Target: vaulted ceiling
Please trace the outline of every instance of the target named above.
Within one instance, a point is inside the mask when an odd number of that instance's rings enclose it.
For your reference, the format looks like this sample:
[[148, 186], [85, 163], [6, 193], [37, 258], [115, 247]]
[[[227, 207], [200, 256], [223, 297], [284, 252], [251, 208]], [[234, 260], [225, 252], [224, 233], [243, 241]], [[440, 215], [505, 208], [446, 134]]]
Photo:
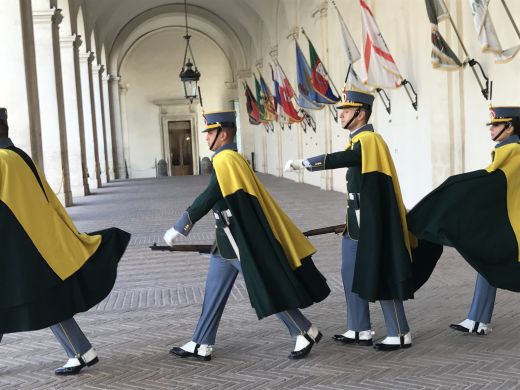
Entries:
[[[258, 58], [263, 48], [268, 48], [276, 44], [277, 29], [279, 25], [287, 25], [286, 9], [295, 9], [299, 0], [188, 0], [187, 5], [189, 28], [206, 36], [220, 46], [232, 65], [234, 72], [251, 67], [250, 58]], [[134, 43], [147, 34], [162, 28], [185, 28], [184, 2], [167, 0], [71, 0], [72, 15], [77, 15], [80, 8], [85, 22], [86, 40], [88, 48], [94, 45], [89, 41], [93, 31], [96, 38], [95, 47], [90, 49], [101, 54], [101, 48], [104, 48], [107, 56], [107, 64], [111, 73], [117, 73], [125, 54]], [[307, 0], [318, 4], [320, 0]]]

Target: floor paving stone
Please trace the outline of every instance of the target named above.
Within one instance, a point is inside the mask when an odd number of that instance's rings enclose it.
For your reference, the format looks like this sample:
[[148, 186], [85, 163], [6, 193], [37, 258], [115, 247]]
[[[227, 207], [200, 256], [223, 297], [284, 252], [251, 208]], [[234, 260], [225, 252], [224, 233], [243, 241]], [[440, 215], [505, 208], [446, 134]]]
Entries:
[[[117, 226], [132, 233], [131, 242], [120, 264], [118, 278], [111, 294], [102, 302], [88, 312], [79, 314], [76, 318], [99, 353], [100, 363], [74, 377], [62, 378], [54, 376], [53, 370], [65, 361], [66, 357], [49, 330], [4, 335], [0, 348], [0, 389], [315, 389], [520, 389], [520, 313], [517, 294], [506, 291], [498, 291], [493, 322], [493, 332], [487, 336], [464, 335], [450, 330], [447, 325], [465, 318], [471, 299], [476, 274], [455, 251], [447, 248], [429, 282], [405, 305], [413, 336], [413, 348], [389, 353], [377, 352], [373, 348], [339, 345], [331, 340], [331, 335], [345, 331], [345, 305], [340, 274], [340, 237], [333, 235], [313, 237], [312, 241], [318, 250], [314, 261], [328, 280], [332, 293], [326, 300], [305, 310], [306, 315], [321, 329], [325, 337], [312, 351], [307, 359], [295, 362], [286, 358], [294, 345], [283, 326], [273, 317], [258, 321], [250, 305], [242, 277], [238, 278], [223, 316], [212, 361], [208, 362], [176, 358], [167, 354], [170, 348], [189, 340], [200, 312], [209, 257], [191, 253], [151, 252], [148, 247], [155, 242], [162, 244], [162, 236], [207, 183], [208, 176], [181, 177], [117, 181], [95, 191], [94, 195], [81, 198], [68, 211], [81, 231], [91, 231], [110, 226]], [[321, 190], [315, 187], [261, 174], [260, 178], [275, 198], [302, 230], [342, 223], [346, 194]], [[211, 243], [213, 236], [213, 220], [207, 215], [195, 227], [186, 241], [194, 243]], [[376, 337], [386, 336], [379, 304], [370, 304], [370, 310]]]

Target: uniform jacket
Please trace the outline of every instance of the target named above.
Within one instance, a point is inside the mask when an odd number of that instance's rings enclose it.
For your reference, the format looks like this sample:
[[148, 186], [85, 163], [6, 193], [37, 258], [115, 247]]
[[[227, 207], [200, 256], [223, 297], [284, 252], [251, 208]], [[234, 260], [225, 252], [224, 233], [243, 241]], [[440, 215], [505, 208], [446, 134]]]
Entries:
[[[211, 209], [229, 210], [231, 215], [229, 229], [238, 247], [242, 271], [251, 303], [259, 318], [286, 310], [306, 307], [325, 298], [331, 292], [323, 275], [316, 269], [311, 256], [316, 250], [281, 209], [259, 181], [243, 157], [235, 151], [233, 145], [217, 150], [213, 158], [214, 173], [207, 188], [186, 211], [190, 221], [194, 223]], [[217, 241], [221, 254], [230, 249], [232, 258], [237, 257], [224, 233], [219, 235], [219, 231], [223, 228], [217, 227]], [[207, 202], [204, 209], [201, 197]], [[207, 194], [219, 194], [211, 197]], [[183, 224], [177, 222], [176, 227]]]

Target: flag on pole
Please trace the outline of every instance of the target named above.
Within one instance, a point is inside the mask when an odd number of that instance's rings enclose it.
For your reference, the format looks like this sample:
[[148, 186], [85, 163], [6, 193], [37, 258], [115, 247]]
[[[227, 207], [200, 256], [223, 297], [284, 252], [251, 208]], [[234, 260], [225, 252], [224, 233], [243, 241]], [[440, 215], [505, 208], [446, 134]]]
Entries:
[[248, 84], [244, 80], [243, 85], [245, 90], [246, 102], [246, 106], [249, 117], [249, 122], [253, 125], [257, 125], [261, 124], [260, 112], [258, 104], [250, 89]]
[[325, 107], [321, 104], [323, 99], [315, 90], [311, 81], [311, 69], [305, 58], [301, 49], [297, 41], [295, 39], [296, 51], [297, 79], [298, 92], [297, 103], [302, 108], [317, 110]]
[[264, 103], [266, 118], [269, 122], [270, 121], [276, 120], [276, 112], [275, 101], [274, 97], [266, 83], [261, 74], [259, 74], [260, 80], [260, 84], [264, 98]]
[[438, 23], [449, 18], [449, 12], [443, 0], [425, 0], [427, 12], [431, 25], [431, 35], [432, 45], [431, 59], [432, 67], [441, 70], [447, 70], [447, 71], [460, 69], [463, 65], [456, 55], [444, 39], [438, 30]]
[[520, 44], [507, 49], [503, 50], [499, 40], [493, 23], [488, 11], [488, 8], [490, 0], [469, 0], [475, 28], [481, 45], [481, 51], [486, 52], [492, 52], [495, 56], [495, 63], [505, 63], [511, 61], [520, 49]]
[[266, 113], [263, 94], [262, 93], [260, 84], [255, 74], [254, 76], [255, 84], [256, 98], [257, 104], [258, 102], [259, 115], [261, 123], [265, 123], [267, 122], [266, 117]]
[[400, 87], [403, 78], [384, 40], [370, 9], [364, 0], [359, 0], [362, 16], [363, 38], [363, 57], [364, 67], [362, 67], [361, 78], [364, 84], [379, 88], [396, 88]]
[[312, 85], [317, 93], [322, 96], [321, 102], [328, 104], [333, 104], [339, 101], [341, 99], [333, 93], [326, 70], [313, 45], [309, 38], [307, 37], [308, 42], [309, 46], [311, 69], [312, 69], [311, 78]]
[[371, 91], [372, 89], [363, 84], [353, 67], [354, 63], [358, 61], [361, 57], [359, 50], [353, 39], [347, 26], [340, 13], [338, 8], [335, 6], [340, 24], [340, 28], [342, 36], [343, 44], [346, 56], [347, 69], [349, 69], [346, 82], [346, 89], [354, 89], [362, 91]]
[[285, 116], [289, 124], [294, 123], [300, 123], [304, 118], [299, 116], [297, 111], [292, 102], [292, 98], [296, 98], [293, 90], [279, 63], [275, 63], [275, 69], [274, 73], [277, 98]]

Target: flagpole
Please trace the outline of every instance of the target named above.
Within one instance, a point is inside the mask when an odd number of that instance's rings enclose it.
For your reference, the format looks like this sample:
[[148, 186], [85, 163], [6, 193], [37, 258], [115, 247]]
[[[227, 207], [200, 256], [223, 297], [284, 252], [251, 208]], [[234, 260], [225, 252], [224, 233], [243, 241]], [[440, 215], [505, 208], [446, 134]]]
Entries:
[[[485, 98], [488, 99], [489, 93], [488, 89], [489, 85], [489, 80], [479, 63], [474, 59], [469, 59], [469, 54], [454, 23], [450, 13], [448, 12], [449, 21], [453, 28], [463, 51], [468, 59], [468, 64], [469, 64], [476, 79], [478, 83], [482, 93]], [[484, 87], [474, 67], [477, 63], [483, 76], [486, 80], [486, 87]]]
[[520, 31], [514, 20], [506, 3], [505, 0], [501, 0], [501, 2], [503, 5], [510, 20], [513, 25], [513, 26], [518, 37], [520, 38]]

